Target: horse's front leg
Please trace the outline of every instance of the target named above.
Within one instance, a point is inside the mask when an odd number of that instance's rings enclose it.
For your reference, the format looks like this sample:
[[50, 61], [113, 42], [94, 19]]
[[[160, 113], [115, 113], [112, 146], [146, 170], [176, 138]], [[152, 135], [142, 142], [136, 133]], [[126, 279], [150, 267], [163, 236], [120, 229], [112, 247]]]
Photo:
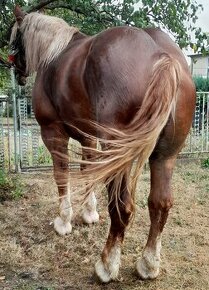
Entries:
[[51, 154], [53, 160], [54, 172], [54, 176], [58, 189], [60, 206], [59, 209], [59, 216], [55, 218], [54, 223], [54, 228], [58, 234], [63, 235], [70, 233], [72, 230], [71, 222], [72, 214], [72, 210], [70, 196], [70, 192], [68, 188], [69, 167], [68, 146], [69, 138], [60, 124], [54, 124], [47, 126], [41, 126], [41, 132], [42, 138], [46, 146]]
[[119, 270], [120, 264], [121, 252], [121, 248], [123, 241], [126, 228], [129, 222], [133, 212], [133, 200], [127, 188], [127, 182], [126, 177], [123, 177], [121, 184], [121, 187], [119, 195], [116, 200], [116, 198], [113, 191], [114, 189], [114, 181], [108, 185], [109, 205], [108, 207], [111, 220], [111, 224], [109, 233], [108, 238], [100, 259], [95, 266], [95, 271], [98, 277], [101, 281], [106, 283], [117, 278]]
[[138, 261], [136, 266], [139, 276], [143, 279], [153, 279], [157, 277], [159, 273], [160, 263], [161, 239], [162, 232], [168, 216], [169, 210], [172, 206], [173, 202], [171, 191], [171, 180], [173, 169], [175, 162], [176, 157], [171, 159], [161, 160], [154, 160], [150, 159], [151, 179], [151, 189], [148, 201], [149, 211], [151, 223], [148, 239], [141, 258]]
[[[99, 221], [99, 215], [97, 211], [97, 201], [95, 195], [96, 194], [92, 191], [89, 195], [83, 206], [82, 213], [81, 212], [82, 219], [84, 223], [89, 224], [94, 223]], [[97, 146], [96, 141], [92, 141], [88, 139], [84, 139], [81, 143], [82, 143], [82, 146], [94, 149]], [[90, 160], [92, 156], [92, 154], [91, 150], [83, 148], [82, 149], [82, 160]], [[84, 170], [86, 167], [86, 165], [82, 164], [81, 166], [81, 170]]]

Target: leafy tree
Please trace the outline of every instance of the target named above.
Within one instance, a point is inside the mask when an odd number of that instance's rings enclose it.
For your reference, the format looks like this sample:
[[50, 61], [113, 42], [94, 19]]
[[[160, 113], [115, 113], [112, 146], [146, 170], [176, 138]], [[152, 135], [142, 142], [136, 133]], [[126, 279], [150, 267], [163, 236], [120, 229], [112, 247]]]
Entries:
[[[173, 34], [180, 47], [185, 47], [189, 46], [199, 51], [204, 52], [207, 44], [207, 35], [202, 32], [200, 28], [195, 27], [198, 12], [203, 9], [202, 5], [197, 4], [196, 0], [123, 0], [106, 0], [104, 1], [98, 0], [32, 0], [28, 1], [24, 0], [2, 0], [0, 3], [0, 48], [5, 47], [8, 43], [13, 17], [13, 9], [15, 4], [18, 4], [28, 12], [40, 10], [44, 10], [45, 13], [55, 15], [63, 18], [71, 25], [77, 26], [85, 33], [90, 34], [94, 34], [110, 26], [125, 25], [131, 25], [139, 27], [155, 26], [163, 28]], [[196, 38], [194, 44], [190, 38], [190, 32], [194, 33]]]
[[4, 95], [6, 93], [10, 84], [10, 75], [8, 69], [6, 69], [2, 67], [0, 67], [0, 95], [3, 94], [4, 91]]

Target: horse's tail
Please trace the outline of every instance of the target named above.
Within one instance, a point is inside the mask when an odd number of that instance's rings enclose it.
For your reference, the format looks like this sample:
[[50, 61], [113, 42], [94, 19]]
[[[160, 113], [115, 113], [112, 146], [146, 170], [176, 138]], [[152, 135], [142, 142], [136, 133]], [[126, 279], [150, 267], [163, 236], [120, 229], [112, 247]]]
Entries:
[[[134, 117], [124, 130], [119, 130], [111, 128], [98, 126], [99, 130], [109, 136], [111, 140], [101, 140], [107, 145], [106, 150], [93, 152], [96, 158], [87, 162], [90, 165], [82, 172], [81, 177], [91, 189], [94, 183], [98, 181], [113, 182], [113, 197], [119, 200], [119, 193], [122, 182], [122, 178], [130, 173], [129, 191], [134, 198], [137, 179], [145, 163], [151, 154], [157, 142], [161, 132], [168, 120], [169, 116], [174, 117], [177, 98], [179, 81], [181, 70], [179, 62], [171, 57], [167, 54], [162, 54], [153, 66], [153, 70], [148, 87], [141, 105]], [[136, 161], [133, 167], [133, 161]], [[79, 176], [76, 173], [76, 178]]]

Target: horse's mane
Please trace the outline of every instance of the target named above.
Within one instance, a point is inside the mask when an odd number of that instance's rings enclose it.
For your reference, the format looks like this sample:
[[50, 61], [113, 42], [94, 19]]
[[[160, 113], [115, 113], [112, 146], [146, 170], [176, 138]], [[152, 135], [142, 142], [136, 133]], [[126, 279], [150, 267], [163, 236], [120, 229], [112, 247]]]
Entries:
[[[65, 21], [59, 18], [51, 16], [40, 14], [35, 12], [26, 15], [21, 23], [20, 30], [23, 36], [23, 43], [25, 50], [27, 70], [28, 73], [31, 73], [37, 70], [40, 65], [44, 65], [46, 66], [52, 61], [60, 54], [63, 49], [65, 49], [75, 33], [78, 32], [78, 29], [74, 27], [70, 27]], [[10, 43], [15, 40], [18, 28], [17, 22], [13, 28], [11, 36]]]

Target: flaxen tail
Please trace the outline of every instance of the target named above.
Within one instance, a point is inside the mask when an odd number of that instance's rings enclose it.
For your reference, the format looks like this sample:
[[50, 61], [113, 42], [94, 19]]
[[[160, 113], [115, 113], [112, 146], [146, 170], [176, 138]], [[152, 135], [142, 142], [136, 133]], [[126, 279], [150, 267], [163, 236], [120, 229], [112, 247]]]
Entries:
[[[119, 192], [123, 176], [130, 175], [129, 191], [134, 198], [137, 179], [145, 163], [151, 154], [156, 144], [160, 134], [167, 122], [170, 115], [174, 117], [177, 98], [179, 81], [181, 71], [180, 64], [175, 59], [164, 53], [154, 65], [152, 75], [144, 98], [141, 106], [131, 122], [126, 126], [124, 130], [119, 130], [111, 128], [96, 126], [106, 135], [111, 136], [111, 140], [101, 140], [108, 145], [106, 150], [102, 151], [97, 150], [91, 153], [96, 157], [85, 164], [89, 164], [79, 177], [76, 172], [76, 178], [79, 178], [87, 184], [90, 192], [94, 184], [101, 181], [107, 183], [113, 181], [113, 195], [119, 202]], [[133, 161], [136, 161], [133, 167], [133, 171], [131, 172]]]

